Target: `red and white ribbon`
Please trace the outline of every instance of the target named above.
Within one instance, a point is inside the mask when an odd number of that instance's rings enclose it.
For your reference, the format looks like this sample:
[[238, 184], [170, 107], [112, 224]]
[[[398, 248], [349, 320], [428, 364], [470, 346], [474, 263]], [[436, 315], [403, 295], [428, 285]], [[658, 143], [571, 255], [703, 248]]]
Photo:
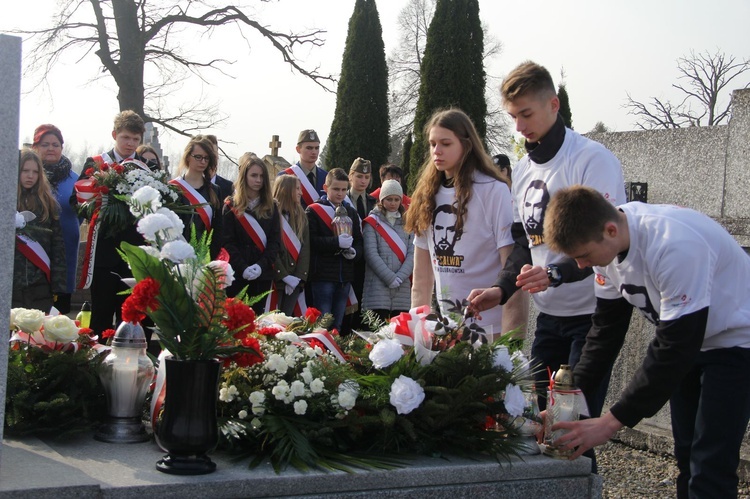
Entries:
[[327, 350], [335, 356], [342, 362], [346, 362], [343, 352], [338, 345], [331, 334], [325, 330], [321, 330], [301, 336], [299, 338], [308, 341], [314, 339], [320, 341], [325, 346]]
[[196, 206], [196, 211], [202, 220], [207, 231], [211, 229], [211, 221], [213, 214], [213, 209], [206, 199], [193, 187], [186, 181], [183, 178], [179, 177], [169, 181], [169, 184], [178, 186], [181, 190], [183, 195], [187, 198], [191, 205]]

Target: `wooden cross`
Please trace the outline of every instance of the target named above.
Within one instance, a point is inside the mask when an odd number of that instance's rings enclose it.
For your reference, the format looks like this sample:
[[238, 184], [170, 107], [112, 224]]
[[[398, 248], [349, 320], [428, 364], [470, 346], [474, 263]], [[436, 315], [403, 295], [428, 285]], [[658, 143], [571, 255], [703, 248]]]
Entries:
[[278, 151], [282, 144], [279, 140], [279, 136], [278, 135], [274, 135], [272, 136], [272, 140], [269, 144], [270, 149], [271, 147], [271, 155], [274, 156], [278, 156]]

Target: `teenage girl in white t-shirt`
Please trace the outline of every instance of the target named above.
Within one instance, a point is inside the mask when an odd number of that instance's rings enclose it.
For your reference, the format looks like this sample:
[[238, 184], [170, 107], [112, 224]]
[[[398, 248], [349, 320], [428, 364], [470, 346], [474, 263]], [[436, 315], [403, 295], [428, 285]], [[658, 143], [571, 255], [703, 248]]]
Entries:
[[[461, 300], [467, 297], [472, 288], [487, 280], [487, 275], [497, 275], [513, 244], [510, 232], [512, 213], [510, 191], [506, 179], [502, 177], [487, 153], [470, 118], [458, 108], [436, 112], [426, 125], [424, 135], [429, 139], [429, 153], [419, 173], [419, 180], [412, 199], [411, 210], [406, 222], [406, 230], [415, 233], [414, 281], [412, 288], [412, 307], [430, 304], [434, 284], [440, 306], [444, 313], [446, 305], [441, 299]], [[488, 332], [501, 333], [502, 308], [498, 306], [483, 312], [480, 324]]]

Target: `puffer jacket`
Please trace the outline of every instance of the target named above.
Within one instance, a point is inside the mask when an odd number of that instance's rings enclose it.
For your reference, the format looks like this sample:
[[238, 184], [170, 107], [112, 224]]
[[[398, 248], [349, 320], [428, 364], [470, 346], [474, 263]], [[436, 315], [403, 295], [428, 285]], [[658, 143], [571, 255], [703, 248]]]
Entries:
[[[363, 223], [366, 269], [363, 297], [363, 309], [382, 309], [392, 311], [408, 311], [411, 303], [411, 284], [410, 279], [413, 269], [414, 248], [413, 243], [414, 236], [405, 232], [402, 218], [395, 219], [395, 225], [391, 225], [384, 214], [376, 207], [370, 214], [378, 223], [391, 226], [404, 242], [407, 250], [403, 264], [399, 259], [383, 237], [369, 223]], [[403, 281], [398, 288], [391, 289], [389, 286], [397, 276]]]

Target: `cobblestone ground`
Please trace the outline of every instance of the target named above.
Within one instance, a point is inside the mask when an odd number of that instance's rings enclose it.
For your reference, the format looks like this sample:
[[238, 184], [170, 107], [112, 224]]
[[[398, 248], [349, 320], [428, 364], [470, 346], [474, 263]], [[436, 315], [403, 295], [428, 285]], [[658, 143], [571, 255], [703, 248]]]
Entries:
[[[597, 458], [599, 473], [603, 478], [603, 499], [669, 498], [675, 496], [674, 488], [677, 475], [676, 462], [672, 456], [656, 454], [651, 452], [634, 449], [622, 443], [611, 441], [606, 444], [597, 448]], [[750, 499], [750, 484], [740, 482], [738, 498]]]

